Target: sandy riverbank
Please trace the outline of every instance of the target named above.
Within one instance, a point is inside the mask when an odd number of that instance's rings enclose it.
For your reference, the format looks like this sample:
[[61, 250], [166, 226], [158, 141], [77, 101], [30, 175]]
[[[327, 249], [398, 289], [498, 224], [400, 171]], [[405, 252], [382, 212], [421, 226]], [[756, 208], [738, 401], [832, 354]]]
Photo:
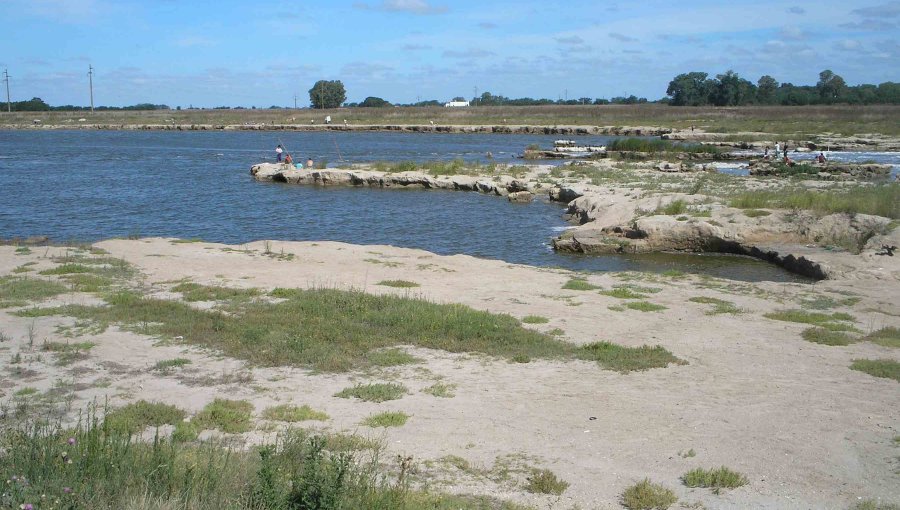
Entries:
[[[849, 369], [854, 358], [900, 360], [900, 351], [865, 341], [839, 347], [812, 343], [800, 337], [806, 325], [762, 317], [769, 312], [791, 309], [850, 314], [852, 326], [864, 333], [887, 326], [900, 327], [900, 287], [874, 279], [826, 281], [817, 284], [743, 283], [691, 276], [627, 273], [589, 275], [586, 282], [606, 290], [622, 284], [654, 289], [645, 300], [667, 308], [647, 313], [622, 307], [628, 301], [590, 291], [562, 289], [575, 274], [462, 256], [439, 256], [420, 250], [332, 243], [259, 242], [240, 246], [144, 239], [107, 241], [94, 245], [109, 254], [91, 255], [125, 259], [140, 272], [126, 284], [149, 296], [180, 299], [171, 287], [186, 278], [198, 284], [270, 290], [277, 287], [357, 289], [380, 294], [410, 295], [518, 317], [543, 316], [550, 322], [529, 326], [580, 345], [605, 339], [626, 346], [661, 345], [687, 363], [622, 375], [586, 361], [533, 360], [519, 364], [483, 356], [406, 348], [423, 361], [413, 365], [342, 374], [322, 374], [295, 367], [259, 367], [169, 338], [161, 340], [114, 328], [77, 339], [97, 343], [84, 358], [63, 366], [38, 347], [44, 342], [66, 342], [65, 327], [74, 325], [74, 319], [58, 316], [30, 318], [13, 316], [16, 306], [0, 310], [0, 329], [10, 340], [0, 344], [4, 358], [20, 353], [27, 373], [17, 376], [9, 364], [2, 373], [3, 400], [28, 386], [47, 393], [60, 380], [71, 381], [71, 413], [98, 399], [117, 406], [140, 399], [162, 401], [196, 412], [215, 397], [251, 400], [257, 429], [237, 439], [253, 443], [271, 440], [274, 433], [259, 413], [274, 403], [307, 404], [332, 416], [321, 426], [334, 431], [356, 431], [383, 437], [390, 452], [414, 456], [418, 475], [436, 487], [454, 492], [490, 494], [542, 508], [617, 508], [622, 489], [646, 477], [672, 488], [683, 503], [712, 508], [847, 508], [861, 497], [900, 501], [896, 479], [900, 455], [895, 439], [900, 433], [898, 382]], [[551, 470], [572, 485], [559, 498], [526, 493], [520, 475], [498, 482], [441, 462], [452, 454], [486, 470], [503, 458]], [[0, 247], [0, 275], [31, 275], [60, 265], [52, 256], [75, 255], [73, 249]], [[748, 485], [716, 495], [709, 490], [684, 488], [678, 478], [690, 469], [723, 465], [747, 475]], [[378, 405], [333, 397], [354, 382], [389, 381], [405, 383], [411, 394]], [[400, 410], [412, 416], [403, 427], [373, 430], [359, 424], [363, 417], [382, 410]], [[81, 292], [62, 295], [39, 305], [97, 303], [98, 296]], [[708, 314], [712, 306], [688, 299], [708, 296], [733, 304], [739, 313]], [[193, 363], [168, 375], [150, 369], [157, 361], [181, 357]], [[454, 386], [453, 398], [437, 398], [419, 391], [438, 381]], [[398, 279], [415, 282], [420, 287], [399, 290], [378, 283]]]

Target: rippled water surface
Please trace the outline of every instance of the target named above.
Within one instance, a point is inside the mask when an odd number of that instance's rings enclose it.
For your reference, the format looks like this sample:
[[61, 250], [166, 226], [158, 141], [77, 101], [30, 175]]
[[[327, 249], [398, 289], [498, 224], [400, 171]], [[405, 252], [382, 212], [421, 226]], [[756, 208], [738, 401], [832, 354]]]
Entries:
[[[743, 280], [800, 281], [797, 277], [771, 265], [745, 257], [676, 255], [626, 256], [581, 256], [554, 253], [548, 241], [566, 228], [562, 205], [536, 201], [526, 206], [479, 193], [348, 188], [319, 188], [256, 182], [249, 176], [249, 166], [272, 157], [275, 144], [282, 143], [296, 155], [335, 163], [341, 158], [350, 162], [461, 159], [483, 162], [488, 152], [502, 162], [532, 143], [550, 147], [555, 136], [523, 135], [374, 133], [175, 132], [95, 131], [0, 131], [0, 238], [46, 235], [57, 241], [91, 241], [120, 236], [166, 236], [201, 239], [234, 244], [263, 239], [294, 240], [332, 240], [358, 244], [385, 244], [423, 249], [441, 254], [464, 254], [532, 265], [594, 271], [629, 270], [661, 271], [675, 269]], [[605, 144], [609, 137], [579, 137], [579, 142]]]

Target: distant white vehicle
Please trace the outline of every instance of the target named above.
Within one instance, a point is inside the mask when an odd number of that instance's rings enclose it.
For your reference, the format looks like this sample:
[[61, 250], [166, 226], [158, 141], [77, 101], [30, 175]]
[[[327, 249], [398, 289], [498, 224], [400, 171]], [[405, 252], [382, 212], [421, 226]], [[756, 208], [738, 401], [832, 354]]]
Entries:
[[84, 118], [80, 118], [79, 117], [78, 122], [84, 122], [87, 120]]
[[466, 107], [470, 106], [470, 105], [469, 101], [451, 101], [444, 104], [445, 107]]

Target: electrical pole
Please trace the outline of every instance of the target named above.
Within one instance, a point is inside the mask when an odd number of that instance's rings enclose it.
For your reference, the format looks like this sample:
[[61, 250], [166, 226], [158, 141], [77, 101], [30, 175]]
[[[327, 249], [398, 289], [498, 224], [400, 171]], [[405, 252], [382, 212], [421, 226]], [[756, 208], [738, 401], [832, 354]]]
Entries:
[[12, 112], [11, 111], [10, 93], [9, 90], [9, 80], [8, 69], [4, 69], [4, 80], [6, 84], [7, 101], [8, 113]]
[[566, 87], [565, 92], [565, 100], [567, 103], [568, 99], [568, 90]]
[[92, 85], [92, 80], [93, 70], [92, 65], [89, 65], [89, 71], [88, 75], [89, 77], [90, 97], [91, 111], [93, 114], [94, 110], [93, 92]]
[[298, 98], [296, 92], [293, 96], [294, 102], [294, 109], [297, 109], [297, 102]]
[[478, 97], [478, 88], [476, 85], [474, 88], [474, 92], [473, 105], [473, 107], [475, 102], [476, 104]]

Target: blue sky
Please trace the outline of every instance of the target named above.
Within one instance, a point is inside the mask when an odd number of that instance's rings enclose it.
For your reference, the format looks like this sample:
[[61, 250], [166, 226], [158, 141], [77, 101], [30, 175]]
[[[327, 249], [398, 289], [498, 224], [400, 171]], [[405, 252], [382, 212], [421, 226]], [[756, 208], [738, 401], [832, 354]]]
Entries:
[[88, 104], [87, 67], [93, 64], [95, 104], [118, 106], [146, 102], [185, 106], [292, 106], [295, 92], [301, 106], [309, 104], [308, 90], [317, 79], [341, 79], [352, 102], [374, 95], [396, 103], [467, 96], [486, 91], [511, 97], [611, 97], [631, 94], [656, 99], [664, 96], [668, 82], [680, 72], [701, 71], [715, 75], [731, 69], [754, 82], [765, 73], [784, 83], [815, 84], [822, 69], [831, 69], [851, 84], [900, 81], [900, 1], [759, 1], [732, 6], [723, 1], [517, 1], [373, 0], [336, 1], [44, 0], [0, 0], [0, 18], [5, 22], [0, 38], [0, 68], [8, 68], [13, 100], [40, 97], [51, 104]]

